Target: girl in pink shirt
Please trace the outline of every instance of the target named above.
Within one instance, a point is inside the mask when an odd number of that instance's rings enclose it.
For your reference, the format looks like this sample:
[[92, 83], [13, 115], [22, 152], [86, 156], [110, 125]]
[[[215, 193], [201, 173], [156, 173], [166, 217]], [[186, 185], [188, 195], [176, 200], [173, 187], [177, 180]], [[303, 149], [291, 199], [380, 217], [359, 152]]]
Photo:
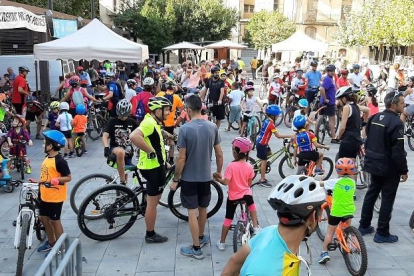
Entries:
[[252, 180], [254, 177], [254, 173], [253, 168], [250, 163], [247, 162], [249, 152], [252, 150], [252, 144], [249, 139], [242, 137], [236, 137], [232, 143], [232, 153], [235, 160], [228, 165], [225, 171], [224, 180], [216, 174], [213, 174], [215, 180], [224, 185], [228, 185], [228, 194], [225, 219], [223, 223], [221, 239], [217, 241], [217, 246], [221, 251], [225, 250], [225, 240], [231, 225], [237, 205], [235, 201], [241, 200], [246, 201], [249, 211], [253, 221], [254, 233], [257, 234], [260, 230], [257, 217], [256, 205], [253, 200], [252, 191], [250, 187], [252, 184]]

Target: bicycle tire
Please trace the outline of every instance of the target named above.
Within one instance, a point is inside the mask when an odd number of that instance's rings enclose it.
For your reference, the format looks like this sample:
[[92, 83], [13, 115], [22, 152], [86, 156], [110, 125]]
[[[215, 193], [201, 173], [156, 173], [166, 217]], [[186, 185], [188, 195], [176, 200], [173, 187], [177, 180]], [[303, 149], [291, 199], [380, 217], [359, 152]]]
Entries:
[[10, 154], [10, 149], [8, 143], [6, 139], [5, 139], [1, 142], [0, 147], [0, 153], [3, 158], [4, 159], [8, 159]]
[[323, 161], [326, 161], [329, 165], [329, 169], [327, 174], [324, 173], [323, 181], [324, 180], [328, 180], [332, 174], [334, 167], [333, 161], [328, 157], [324, 156], [322, 162], [322, 167], [325, 171], [326, 173], [326, 165], [325, 167], [326, 163]]
[[[136, 220], [140, 212], [140, 207], [138, 197], [131, 189], [122, 185], [106, 185], [96, 190], [89, 195], [82, 203], [79, 209], [79, 213], [77, 217], [78, 225], [82, 233], [86, 236], [94, 240], [101, 241], [106, 241], [114, 239], [124, 234], [132, 227]], [[113, 233], [105, 235], [99, 234], [91, 230], [88, 226], [88, 224], [94, 224], [97, 220], [91, 220], [87, 219], [85, 215], [86, 209], [91, 201], [93, 201], [98, 195], [103, 194], [107, 194], [111, 190], [117, 195], [123, 193], [125, 198], [118, 199], [117, 198], [115, 202], [109, 205], [110, 207], [114, 206], [116, 201], [118, 208], [121, 203], [117, 202], [119, 200], [125, 200], [129, 203], [133, 203], [133, 209], [131, 212], [131, 216], [127, 222], [117, 231]], [[98, 220], [102, 221], [104, 220], [108, 221], [113, 213], [110, 212], [109, 208], [104, 209], [105, 213], [100, 215]], [[92, 205], [96, 206], [96, 200]], [[103, 213], [101, 209], [101, 213]], [[111, 229], [110, 227], [107, 229]]]
[[281, 114], [279, 115], [274, 123], [276, 127], [280, 126], [284, 120], [284, 114], [285, 114], [283, 110], [281, 110]]
[[[77, 137], [75, 141], [75, 150], [77, 156], [80, 157], [83, 155], [85, 146], [84, 145], [84, 144], [81, 138]], [[77, 140], [79, 141], [76, 142], [76, 140]]]
[[20, 158], [19, 162], [20, 164], [20, 171], [21, 179], [24, 180], [25, 174], [25, 160], [24, 158]]
[[[105, 124], [105, 120], [101, 115], [97, 114], [95, 116], [96, 121], [92, 121], [92, 129], [89, 128], [88, 131], [88, 135], [91, 140], [94, 141], [98, 140], [102, 135], [103, 131], [103, 128]], [[96, 132], [97, 135], [92, 135], [93, 131], [97, 131]]]
[[[211, 217], [218, 212], [222, 205], [224, 196], [223, 195], [223, 191], [217, 182], [211, 180], [210, 183], [212, 187], [216, 190], [217, 194], [217, 202], [215, 206], [210, 210], [207, 213], [207, 218]], [[179, 188], [180, 188], [180, 184], [179, 183], [176, 190], [170, 190], [168, 197], [168, 204], [170, 209], [173, 214], [173, 215], [182, 220], [187, 221], [188, 221], [188, 215], [183, 212], [179, 209], [173, 205], [174, 200], [174, 196]]]
[[414, 229], [414, 211], [413, 211], [410, 217], [409, 221], [409, 225], [411, 229]]
[[[109, 176], [105, 174], [98, 173], [94, 174], [91, 174], [84, 177], [79, 180], [73, 187], [70, 194], [70, 204], [72, 208], [73, 211], [77, 214], [78, 214], [79, 208], [80, 205], [76, 203], [77, 193], [79, 189], [82, 185], [89, 180], [93, 179], [97, 179], [99, 178], [103, 179], [102, 185], [101, 185], [97, 188], [86, 191], [85, 198], [78, 200], [78, 202], [82, 203], [84, 199], [94, 190], [105, 185], [112, 184], [114, 183], [112, 183], [114, 179], [110, 176]], [[86, 218], [91, 219], [95, 218], [86, 216]], [[94, 181], [95, 184], [99, 181]]]
[[259, 98], [262, 100], [266, 98], [266, 95], [267, 93], [265, 84], [261, 83], [259, 91]]
[[4, 192], [8, 193], [12, 193], [14, 191], [15, 187], [11, 181], [9, 180], [3, 187]]
[[284, 122], [286, 127], [290, 128], [292, 127], [292, 123], [294, 112], [291, 107], [288, 107], [287, 109], [286, 107], [286, 111], [284, 115]]
[[316, 132], [316, 136], [318, 140], [319, 143], [323, 143], [326, 135], [326, 120], [323, 116], [323, 118], [320, 123], [318, 127], [317, 128]]
[[[166, 180], [163, 193], [159, 201], [159, 205], [169, 208], [168, 202], [169, 188], [169, 184], [174, 175], [174, 170], [169, 170], [167, 173]], [[172, 203], [174, 207], [179, 207], [182, 205], [181, 200], [182, 199], [179, 199]], [[164, 200], [163, 196], [166, 194], [167, 196], [168, 197]], [[168, 194], [167, 192], [168, 189]]]
[[344, 232], [345, 240], [347, 240], [347, 238], [350, 234], [354, 235], [354, 236], [358, 242], [361, 256], [361, 266], [358, 270], [353, 268], [351, 263], [350, 254], [346, 253], [345, 251], [341, 250], [341, 252], [345, 261], [347, 268], [351, 275], [356, 276], [360, 276], [365, 275], [367, 269], [368, 261], [367, 251], [365, 243], [361, 233], [360, 233], [358, 229], [353, 226], [349, 226], [343, 230]]
[[[289, 159], [288, 158], [286, 155], [280, 160], [278, 168], [279, 174], [281, 177], [283, 179], [290, 175], [294, 175], [296, 174], [295, 167], [293, 164], [291, 155]], [[284, 171], [285, 166], [286, 167], [289, 167], [291, 171], [289, 172]], [[285, 164], [286, 161], [286, 166]], [[287, 161], [288, 159], [289, 161]], [[290, 165], [289, 163], [290, 162]]]
[[407, 142], [409, 147], [413, 152], [414, 150], [414, 141], [412, 137], [408, 136], [407, 137]]
[[21, 276], [23, 271], [24, 255], [25, 255], [26, 247], [26, 243], [29, 229], [30, 219], [30, 215], [26, 213], [22, 218], [20, 236], [20, 238], [18, 250], [18, 255], [16, 273], [17, 276]]
[[[317, 233], [317, 235], [322, 242], [324, 241], [327, 229], [328, 223], [328, 218], [330, 214], [330, 210], [328, 206], [324, 206], [326, 207], [322, 210], [322, 221], [318, 223], [318, 227], [316, 231]], [[321, 228], [321, 222], [323, 221], [322, 225], [326, 224], [326, 228], [325, 226]]]
[[38, 217], [37, 220], [37, 224], [35, 221], [35, 229], [36, 237], [38, 241], [42, 241], [46, 238], [46, 234], [45, 229], [43, 225], [40, 221]]
[[238, 221], [233, 231], [233, 252], [235, 253], [243, 246], [242, 241], [242, 237], [245, 233], [247, 231], [246, 227], [242, 221]]
[[256, 159], [255, 161], [252, 157], [248, 157], [248, 161], [252, 166], [254, 171], [254, 175], [253, 179], [255, 179], [258, 173], [260, 168], [256, 165]]

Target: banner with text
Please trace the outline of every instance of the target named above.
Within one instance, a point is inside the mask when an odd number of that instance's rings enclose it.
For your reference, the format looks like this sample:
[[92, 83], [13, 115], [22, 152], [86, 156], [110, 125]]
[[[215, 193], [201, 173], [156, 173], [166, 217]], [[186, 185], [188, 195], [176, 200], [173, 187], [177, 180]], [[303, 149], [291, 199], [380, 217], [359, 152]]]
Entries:
[[46, 23], [44, 15], [37, 15], [29, 11], [22, 8], [15, 7], [9, 6], [0, 6], [0, 29], [7, 29], [26, 28], [37, 32], [41, 32], [46, 33]]
[[53, 30], [54, 34], [53, 36], [57, 38], [62, 38], [73, 33], [77, 31], [77, 21], [75, 20], [67, 20], [57, 19], [53, 19]]

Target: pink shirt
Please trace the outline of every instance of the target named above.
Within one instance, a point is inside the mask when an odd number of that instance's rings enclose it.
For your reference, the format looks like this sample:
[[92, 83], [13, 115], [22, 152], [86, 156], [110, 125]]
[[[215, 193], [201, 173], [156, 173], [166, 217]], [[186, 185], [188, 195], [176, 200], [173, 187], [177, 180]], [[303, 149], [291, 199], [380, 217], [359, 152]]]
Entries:
[[237, 200], [242, 198], [246, 195], [252, 195], [252, 191], [248, 184], [249, 183], [249, 179], [253, 179], [254, 173], [253, 168], [251, 164], [247, 162], [242, 162], [236, 161], [238, 162], [231, 162], [227, 167], [225, 171], [224, 178], [229, 180], [228, 194], [230, 200]]
[[188, 84], [188, 86], [186, 87], [191, 88], [195, 88], [199, 85], [200, 77], [198, 73], [199, 72], [196, 72], [190, 76]]
[[378, 105], [376, 108], [372, 103], [368, 103], [369, 111], [370, 109], [369, 113], [370, 112], [369, 116], [375, 115], [375, 114], [379, 113], [379, 109]]

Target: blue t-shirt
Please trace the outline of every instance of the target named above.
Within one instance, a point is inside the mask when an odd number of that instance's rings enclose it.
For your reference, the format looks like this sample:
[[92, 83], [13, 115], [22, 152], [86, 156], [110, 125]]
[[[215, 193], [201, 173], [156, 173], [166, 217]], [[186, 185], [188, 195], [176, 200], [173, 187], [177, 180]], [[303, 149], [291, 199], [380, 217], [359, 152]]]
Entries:
[[[335, 105], [336, 99], [335, 100], [336, 91], [336, 87], [333, 80], [333, 77], [329, 76], [326, 76], [323, 80], [321, 87], [322, 87], [325, 89], [325, 93], [326, 97], [329, 101], [328, 105]], [[321, 95], [320, 100], [320, 104], [323, 104], [323, 99]]]
[[121, 91], [118, 91], [118, 86], [115, 82], [111, 81], [112, 82], [109, 82], [107, 86], [109, 91], [112, 92], [113, 92], [113, 97], [119, 98], [120, 94], [118, 93]]
[[315, 71], [311, 70], [312, 71], [307, 72], [305, 76], [306, 79], [308, 79], [308, 87], [319, 87], [319, 83], [322, 76], [320, 72], [319, 71]]
[[261, 232], [248, 242], [250, 248], [250, 252], [243, 265], [240, 272], [240, 276], [278, 275], [283, 276], [287, 275], [294, 276], [299, 275], [300, 269], [300, 259], [290, 251], [282, 237], [279, 235], [278, 226], [270, 226], [263, 229]]

